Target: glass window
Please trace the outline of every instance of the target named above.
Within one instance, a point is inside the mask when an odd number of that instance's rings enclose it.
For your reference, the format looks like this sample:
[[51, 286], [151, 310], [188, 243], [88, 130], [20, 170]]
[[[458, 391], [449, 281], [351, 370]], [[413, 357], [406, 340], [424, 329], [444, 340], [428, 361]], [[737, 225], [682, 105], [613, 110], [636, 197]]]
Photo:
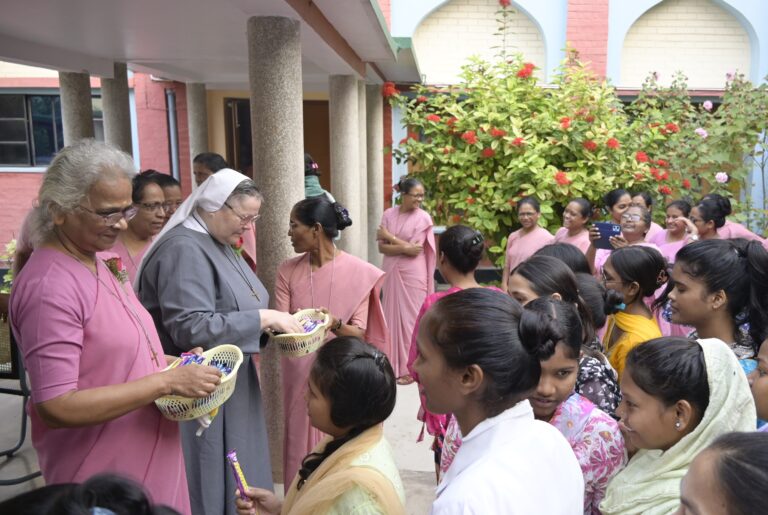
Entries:
[[[63, 146], [63, 131], [60, 96], [54, 95], [0, 94], [0, 166], [18, 165], [27, 166], [46, 166], [51, 162], [54, 156]], [[95, 138], [104, 142], [102, 100], [99, 96], [92, 99]]]

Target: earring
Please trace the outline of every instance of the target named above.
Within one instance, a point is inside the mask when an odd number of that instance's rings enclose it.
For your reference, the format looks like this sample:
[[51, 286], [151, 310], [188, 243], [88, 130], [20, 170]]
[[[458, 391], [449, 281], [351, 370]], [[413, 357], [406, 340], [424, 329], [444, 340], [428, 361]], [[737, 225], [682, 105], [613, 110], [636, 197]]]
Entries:
[[681, 424], [680, 421], [676, 421], [675, 426], [675, 428], [679, 430], [681, 428]]

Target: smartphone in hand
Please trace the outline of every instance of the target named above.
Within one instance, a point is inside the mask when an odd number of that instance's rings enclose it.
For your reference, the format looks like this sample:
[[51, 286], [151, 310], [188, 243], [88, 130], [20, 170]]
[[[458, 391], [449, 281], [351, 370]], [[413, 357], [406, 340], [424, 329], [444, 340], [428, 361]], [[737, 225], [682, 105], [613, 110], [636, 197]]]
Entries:
[[600, 233], [600, 238], [593, 242], [594, 247], [600, 249], [607, 249], [609, 250], [614, 249], [610, 243], [610, 238], [614, 236], [619, 236], [621, 233], [621, 226], [613, 222], [595, 222], [593, 225], [597, 227]]

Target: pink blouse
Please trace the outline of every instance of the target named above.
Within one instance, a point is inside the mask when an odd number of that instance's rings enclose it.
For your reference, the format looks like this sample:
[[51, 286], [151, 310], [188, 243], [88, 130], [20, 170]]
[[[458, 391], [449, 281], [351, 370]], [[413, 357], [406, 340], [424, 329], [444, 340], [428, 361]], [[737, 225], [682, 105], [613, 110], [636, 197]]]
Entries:
[[582, 253], [586, 254], [590, 244], [589, 232], [586, 228], [575, 236], [569, 236], [567, 227], [561, 227], [556, 231], [554, 238], [554, 243], [567, 243], [576, 246]]
[[506, 259], [505, 266], [508, 271], [515, 269], [518, 265], [532, 256], [537, 250], [554, 241], [554, 236], [541, 226], [536, 226], [533, 230], [525, 234], [521, 228], [509, 235], [506, 248]]

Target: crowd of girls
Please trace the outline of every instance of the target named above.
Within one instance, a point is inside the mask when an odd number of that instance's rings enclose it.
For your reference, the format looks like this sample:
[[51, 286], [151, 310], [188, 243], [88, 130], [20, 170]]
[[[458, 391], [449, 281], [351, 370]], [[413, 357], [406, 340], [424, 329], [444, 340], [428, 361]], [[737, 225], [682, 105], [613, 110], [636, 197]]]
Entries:
[[[399, 182], [402, 203], [386, 212], [377, 236], [386, 274], [333, 245], [338, 233], [352, 223], [348, 211], [322, 194], [296, 203], [290, 215], [288, 237], [298, 255], [282, 264], [276, 276], [275, 310], [269, 310], [265, 288], [231, 248], [257, 218], [264, 198], [249, 180], [234, 170], [218, 170], [189, 199], [177, 205], [164, 196], [167, 184], [134, 175], [129, 158], [101, 144], [87, 143], [63, 153], [45, 176], [40, 208], [31, 213], [33, 233], [11, 300], [14, 330], [19, 337], [33, 387], [31, 415], [39, 457], [47, 480], [55, 484], [82, 481], [106, 468], [144, 479], [153, 499], [182, 512], [405, 514], [405, 491], [381, 425], [394, 410], [397, 384], [417, 380], [422, 403], [419, 418], [432, 436], [439, 481], [431, 513], [579, 514], [702, 513], [702, 506], [728, 506], [728, 514], [768, 513], [768, 435], [757, 424], [768, 416], [768, 252], [761, 237], [725, 220], [732, 210], [728, 199], [712, 194], [691, 205], [680, 201], [668, 205], [666, 231], [653, 225], [651, 196], [615, 189], [603, 199], [611, 221], [622, 227], [610, 240], [610, 249], [596, 249], [599, 234], [589, 224], [594, 217], [592, 203], [580, 198], [566, 204], [563, 227], [555, 237], [539, 226], [540, 204], [531, 197], [517, 202], [521, 228], [508, 237], [501, 288], [481, 287], [475, 276], [486, 242], [480, 232], [464, 226], [449, 227], [436, 246], [431, 218], [420, 206], [427, 192], [412, 178]], [[286, 442], [284, 499], [273, 494], [257, 376], [250, 358], [265, 327], [283, 332], [299, 331], [291, 312], [310, 306], [326, 312], [330, 320], [329, 340], [312, 356], [283, 363]], [[225, 338], [242, 346], [249, 366], [237, 375], [241, 387], [201, 438], [161, 418], [151, 402], [160, 395], [206, 396], [221, 380], [215, 368], [193, 366], [164, 370], [166, 353]], [[121, 239], [131, 259], [148, 243], [147, 258], [136, 268], [137, 299], [130, 287], [122, 288], [96, 254], [111, 249], [121, 230], [131, 237]], [[234, 502], [231, 478], [223, 481], [223, 446], [237, 445], [252, 484]], [[122, 513], [118, 507], [90, 494], [82, 498], [86, 511]], [[161, 262], [156, 249], [173, 241], [179, 259]], [[78, 187], [56, 192], [51, 177], [62, 173]], [[432, 273], [436, 265], [451, 289], [435, 294]], [[66, 162], [67, 152], [83, 152], [92, 166]], [[158, 289], [152, 282], [194, 273]], [[114, 442], [131, 442], [130, 460]], [[40, 332], [40, 316], [59, 334]], [[153, 296], [175, 296], [176, 301], [155, 302]], [[61, 489], [79, 495], [84, 486]], [[94, 367], [93, 363], [113, 363], [114, 367]]]

